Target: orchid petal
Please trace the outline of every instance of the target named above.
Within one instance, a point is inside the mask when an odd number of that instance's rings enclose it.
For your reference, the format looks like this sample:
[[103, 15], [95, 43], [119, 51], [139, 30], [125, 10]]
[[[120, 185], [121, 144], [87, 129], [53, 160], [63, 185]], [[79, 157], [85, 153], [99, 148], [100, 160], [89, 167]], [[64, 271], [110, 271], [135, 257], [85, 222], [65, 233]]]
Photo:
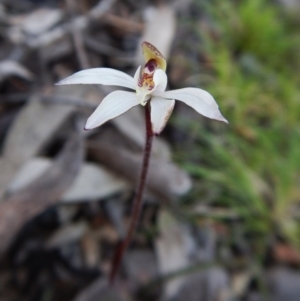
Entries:
[[157, 135], [161, 133], [161, 132], [165, 126], [173, 110], [175, 104], [175, 100], [172, 99], [172, 100], [159, 97], [152, 97], [150, 104], [151, 106], [151, 115], [152, 129], [153, 133]]
[[228, 121], [222, 116], [220, 112], [217, 104], [212, 96], [207, 92], [201, 89], [195, 88], [182, 88], [184, 89], [173, 90], [161, 93], [156, 91], [153, 95], [163, 97], [170, 99], [175, 99], [183, 102], [194, 109], [199, 113], [209, 118], [214, 119], [228, 123]]
[[136, 86], [138, 85], [138, 83], [141, 73], [141, 66], [139, 66], [135, 73], [134, 77], [134, 81]]
[[127, 74], [123, 72], [116, 70], [108, 68], [91, 68], [93, 69], [88, 69], [80, 71], [68, 77], [57, 83], [57, 85], [83, 84], [99, 84], [116, 86], [120, 86], [128, 88], [135, 90], [136, 84], [133, 78]]
[[146, 90], [142, 89], [137, 89], [136, 92], [136, 96], [138, 101], [140, 105], [145, 106], [147, 102], [150, 98], [149, 94], [150, 92]]
[[167, 77], [166, 73], [162, 70], [160, 69], [158, 69], [154, 72], [153, 79], [155, 86], [152, 92], [157, 91], [161, 92], [165, 91], [165, 90], [167, 86]]
[[97, 108], [94, 112], [88, 119], [85, 126], [85, 129], [89, 130], [101, 125], [107, 121], [116, 117], [124, 113], [133, 107], [139, 104], [136, 97], [135, 93], [131, 92], [123, 91], [114, 91], [105, 97]]
[[[138, 99], [140, 104], [143, 106], [146, 104], [150, 97], [149, 95], [150, 95], [155, 91], [163, 92], [165, 89], [167, 85], [167, 77], [166, 73], [162, 70], [161, 69], [157, 69], [154, 73], [153, 77], [154, 87], [152, 90], [149, 90], [142, 87], [137, 86], [136, 90]], [[135, 75], [135, 77], [137, 77], [137, 73], [139, 69], [138, 69]]]

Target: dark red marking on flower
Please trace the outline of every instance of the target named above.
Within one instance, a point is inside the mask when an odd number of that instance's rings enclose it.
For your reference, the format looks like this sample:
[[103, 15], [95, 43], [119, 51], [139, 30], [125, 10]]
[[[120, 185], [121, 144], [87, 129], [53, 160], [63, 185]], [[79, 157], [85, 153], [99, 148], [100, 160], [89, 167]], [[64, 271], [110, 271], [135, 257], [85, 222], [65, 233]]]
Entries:
[[153, 73], [155, 71], [157, 67], [157, 63], [155, 59], [150, 59], [145, 65], [145, 69], [146, 73], [148, 71], [149, 73]]
[[154, 87], [153, 77], [154, 73], [157, 68], [157, 63], [155, 59], [150, 59], [145, 65], [144, 69], [143, 67], [143, 72], [141, 77], [140, 77], [138, 81], [138, 85], [139, 87], [143, 87], [149, 90], [152, 90]]

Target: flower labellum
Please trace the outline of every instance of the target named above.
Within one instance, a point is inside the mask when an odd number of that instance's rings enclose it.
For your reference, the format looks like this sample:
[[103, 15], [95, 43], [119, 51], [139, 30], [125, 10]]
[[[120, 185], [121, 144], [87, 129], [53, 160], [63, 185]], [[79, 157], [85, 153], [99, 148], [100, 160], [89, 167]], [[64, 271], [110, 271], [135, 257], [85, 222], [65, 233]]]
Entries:
[[186, 88], [168, 91], [165, 91], [167, 84], [167, 76], [165, 72], [167, 66], [166, 61], [162, 54], [151, 44], [143, 41], [142, 45], [143, 55], [145, 59], [145, 66], [138, 68], [133, 78], [130, 76], [118, 70], [107, 68], [94, 68], [80, 71], [61, 81], [56, 85], [83, 84], [98, 84], [119, 86], [135, 90], [135, 92], [121, 91], [115, 91], [106, 96], [94, 112], [88, 119], [85, 126], [87, 130], [92, 129], [124, 113], [133, 107], [139, 105], [145, 106], [150, 101], [151, 111], [152, 132], [157, 135], [162, 131], [173, 110], [175, 103], [175, 99], [183, 102], [204, 116], [213, 119], [228, 123], [226, 119], [221, 115], [217, 104], [212, 96], [207, 92], [198, 88]]

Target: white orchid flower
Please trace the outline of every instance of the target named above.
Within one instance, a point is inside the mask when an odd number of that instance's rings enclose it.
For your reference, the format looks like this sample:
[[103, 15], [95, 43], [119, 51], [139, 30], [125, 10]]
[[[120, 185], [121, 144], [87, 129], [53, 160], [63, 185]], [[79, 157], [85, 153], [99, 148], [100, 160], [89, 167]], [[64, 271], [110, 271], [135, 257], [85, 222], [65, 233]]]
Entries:
[[144, 106], [148, 102], [150, 102], [151, 110], [151, 121], [153, 134], [157, 135], [161, 133], [174, 108], [175, 99], [183, 102], [204, 116], [213, 119], [228, 123], [226, 119], [221, 115], [217, 104], [212, 96], [207, 92], [198, 88], [187, 88], [165, 91], [167, 84], [166, 65], [166, 61], [163, 56], [154, 46], [147, 42], [143, 42], [142, 47], [144, 56], [146, 63], [143, 68], [139, 67], [133, 77], [115, 69], [107, 68], [94, 68], [80, 71], [65, 79], [59, 82], [58, 85], [82, 84], [101, 84], [106, 85], [119, 86], [135, 90], [135, 92], [123, 91], [115, 91], [106, 96], [86, 122], [85, 129], [89, 130], [99, 126], [112, 119], [124, 113], [133, 107], [140, 105]]

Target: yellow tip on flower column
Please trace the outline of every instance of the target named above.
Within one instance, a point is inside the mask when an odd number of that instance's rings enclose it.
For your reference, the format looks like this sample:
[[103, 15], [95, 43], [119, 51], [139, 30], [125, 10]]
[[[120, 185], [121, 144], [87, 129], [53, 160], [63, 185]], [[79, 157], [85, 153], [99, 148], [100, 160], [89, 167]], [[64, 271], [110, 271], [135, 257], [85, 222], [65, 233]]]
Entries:
[[156, 61], [158, 68], [164, 70], [162, 71], [166, 71], [167, 64], [165, 59], [164, 57], [159, 51], [156, 47], [151, 44], [147, 42], [143, 42], [142, 45], [143, 55], [145, 59], [146, 63], [150, 60], [153, 59]]

